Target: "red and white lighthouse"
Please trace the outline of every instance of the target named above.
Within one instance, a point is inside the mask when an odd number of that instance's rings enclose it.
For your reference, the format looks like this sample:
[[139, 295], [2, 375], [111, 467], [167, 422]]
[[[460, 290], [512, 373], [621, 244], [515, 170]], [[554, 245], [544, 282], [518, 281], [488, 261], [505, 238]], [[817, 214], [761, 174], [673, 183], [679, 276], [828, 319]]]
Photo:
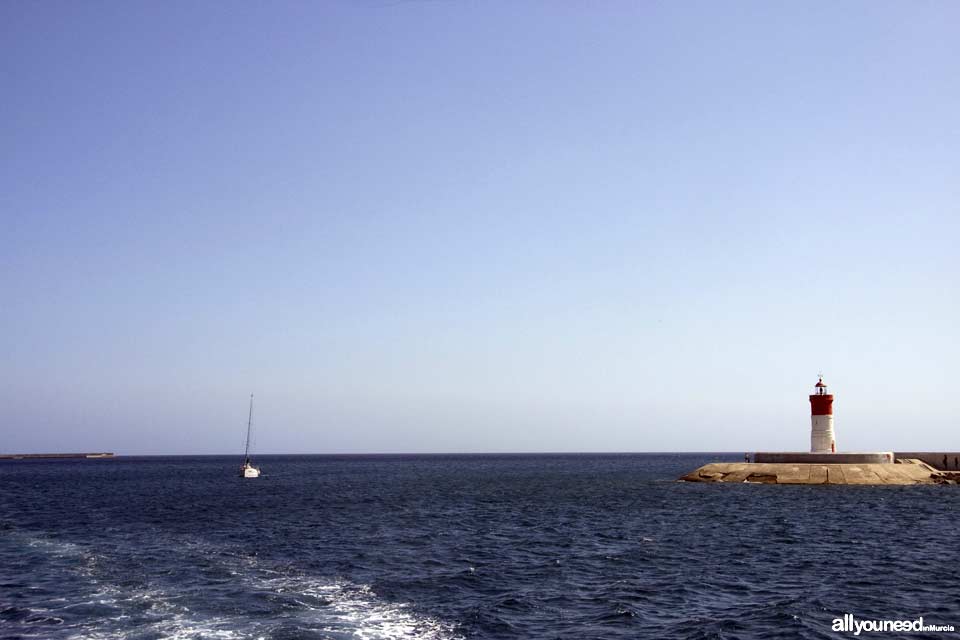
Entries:
[[815, 386], [815, 391], [809, 398], [811, 405], [812, 420], [811, 441], [811, 453], [836, 453], [836, 446], [832, 413], [833, 395], [827, 393], [827, 385], [822, 381], [822, 374]]

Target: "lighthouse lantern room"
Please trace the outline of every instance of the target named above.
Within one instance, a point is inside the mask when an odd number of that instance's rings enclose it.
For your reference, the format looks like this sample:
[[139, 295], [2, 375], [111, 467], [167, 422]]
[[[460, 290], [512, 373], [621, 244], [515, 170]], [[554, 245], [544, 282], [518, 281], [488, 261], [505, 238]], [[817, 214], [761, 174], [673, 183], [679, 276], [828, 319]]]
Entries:
[[809, 398], [811, 405], [812, 422], [811, 439], [811, 453], [836, 453], [836, 447], [832, 412], [833, 396], [827, 392], [827, 385], [823, 382], [822, 374], [815, 386], [815, 392]]

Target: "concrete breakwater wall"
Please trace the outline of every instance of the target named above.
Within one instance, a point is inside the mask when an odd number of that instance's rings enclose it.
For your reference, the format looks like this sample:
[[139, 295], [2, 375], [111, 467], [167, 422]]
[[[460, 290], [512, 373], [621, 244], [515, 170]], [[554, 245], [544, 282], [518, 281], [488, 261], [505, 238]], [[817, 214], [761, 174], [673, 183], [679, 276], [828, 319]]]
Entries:
[[960, 452], [949, 452], [941, 451], [939, 452], [895, 452], [894, 455], [896, 459], [918, 459], [939, 470], [960, 471]]
[[842, 453], [775, 452], [757, 452], [753, 454], [752, 461], [756, 463], [773, 463], [777, 464], [784, 463], [821, 464], [893, 464], [895, 459], [904, 456], [896, 455], [892, 452]]
[[109, 452], [87, 452], [83, 453], [38, 453], [16, 454], [0, 454], [0, 459], [18, 460], [25, 459], [65, 459], [88, 458], [113, 458], [115, 453]]
[[960, 480], [960, 471], [939, 471], [917, 459], [904, 460], [898, 459], [896, 463], [868, 464], [744, 463], [710, 463], [680, 478], [680, 480], [691, 482], [748, 483], [809, 485], [895, 485], [958, 484]]

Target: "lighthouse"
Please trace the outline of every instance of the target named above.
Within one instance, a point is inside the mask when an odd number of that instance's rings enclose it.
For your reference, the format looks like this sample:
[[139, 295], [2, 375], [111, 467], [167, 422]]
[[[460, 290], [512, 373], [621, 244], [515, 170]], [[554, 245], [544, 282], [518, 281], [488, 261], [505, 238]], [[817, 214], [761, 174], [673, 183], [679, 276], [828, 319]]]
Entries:
[[[773, 481], [780, 483], [791, 483], [795, 481], [786, 478], [791, 474], [810, 472], [801, 483], [824, 484], [856, 484], [871, 483], [856, 475], [865, 471], [856, 465], [893, 464], [895, 459], [893, 452], [885, 451], [837, 453], [833, 422], [833, 395], [829, 394], [821, 374], [809, 399], [811, 406], [811, 443], [810, 452], [755, 452], [752, 456], [752, 465], [809, 465], [810, 469], [794, 466], [782, 470], [783, 475]], [[767, 482], [775, 475], [770, 469], [761, 468], [756, 472], [758, 481]], [[723, 476], [719, 481], [752, 481], [740, 475], [734, 476], [731, 472], [729, 480], [720, 472], [716, 472], [715, 476]], [[813, 465], [821, 465], [815, 474]], [[849, 475], [838, 479], [840, 473]], [[747, 468], [751, 466], [748, 459]]]
[[833, 396], [827, 392], [827, 385], [823, 382], [822, 374], [815, 386], [815, 392], [809, 398], [811, 405], [811, 418], [812, 422], [811, 437], [811, 453], [836, 453], [836, 448], [832, 410]]

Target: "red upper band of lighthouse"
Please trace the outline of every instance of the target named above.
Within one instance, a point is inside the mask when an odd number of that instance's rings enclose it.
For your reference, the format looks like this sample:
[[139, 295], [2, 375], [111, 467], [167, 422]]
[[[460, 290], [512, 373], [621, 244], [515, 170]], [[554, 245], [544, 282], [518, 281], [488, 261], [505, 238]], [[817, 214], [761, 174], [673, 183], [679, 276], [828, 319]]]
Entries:
[[811, 405], [812, 415], [832, 415], [832, 411], [833, 395], [827, 393], [827, 386], [823, 381], [821, 375], [815, 386], [815, 393], [809, 396]]

